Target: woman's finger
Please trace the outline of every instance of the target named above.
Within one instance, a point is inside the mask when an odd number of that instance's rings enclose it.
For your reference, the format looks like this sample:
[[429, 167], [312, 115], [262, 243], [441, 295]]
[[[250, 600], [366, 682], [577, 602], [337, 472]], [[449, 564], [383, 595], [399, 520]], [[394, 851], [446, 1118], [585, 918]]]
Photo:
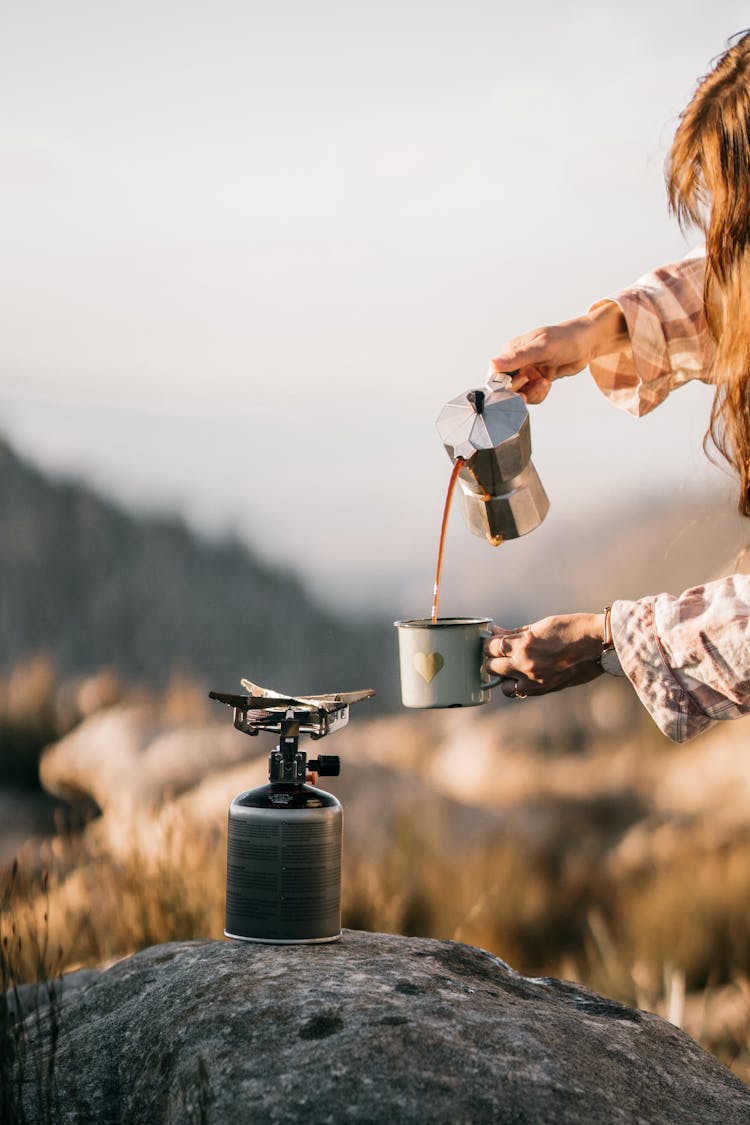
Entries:
[[518, 370], [513, 376], [510, 383], [510, 389], [518, 394], [531, 380], [531, 376]]
[[538, 685], [534, 685], [522, 676], [515, 675], [511, 675], [504, 680], [500, 686], [502, 692], [505, 697], [510, 699], [523, 700], [534, 694], [544, 694], [539, 691]]
[[541, 403], [547, 396], [551, 388], [551, 381], [543, 376], [539, 376], [533, 380], [528, 381], [523, 390], [523, 394], [527, 402], [534, 405]]
[[522, 635], [525, 630], [502, 630], [495, 625], [495, 634], [485, 642], [485, 651], [490, 657], [512, 659], [513, 653], [514, 640]]
[[556, 347], [551, 348], [544, 330], [537, 330], [526, 335], [515, 338], [507, 342], [498, 354], [491, 359], [491, 363], [497, 373], [502, 374], [514, 371], [518, 369], [555, 361]]

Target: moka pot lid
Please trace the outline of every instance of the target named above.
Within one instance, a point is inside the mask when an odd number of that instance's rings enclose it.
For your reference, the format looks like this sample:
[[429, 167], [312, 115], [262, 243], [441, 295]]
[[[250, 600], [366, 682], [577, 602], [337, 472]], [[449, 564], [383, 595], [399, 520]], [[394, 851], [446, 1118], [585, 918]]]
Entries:
[[470, 390], [451, 400], [444, 406], [436, 421], [437, 432], [454, 462], [459, 456], [468, 462], [478, 451], [495, 449], [517, 438], [528, 417], [526, 403], [520, 395], [505, 388], [494, 388], [490, 385], [482, 389]]

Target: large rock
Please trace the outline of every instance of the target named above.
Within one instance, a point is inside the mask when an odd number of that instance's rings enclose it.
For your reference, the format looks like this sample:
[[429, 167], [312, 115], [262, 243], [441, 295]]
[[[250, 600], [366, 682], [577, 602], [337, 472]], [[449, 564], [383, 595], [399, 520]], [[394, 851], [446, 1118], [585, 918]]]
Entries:
[[[631, 1009], [562, 980], [524, 978], [491, 954], [457, 943], [346, 931], [340, 944], [285, 947], [206, 941], [159, 945], [117, 964], [88, 987], [65, 994], [54, 1019], [35, 1013], [28, 1018], [26, 1109], [30, 1121], [113, 1122], [183, 1123], [187, 1122], [362, 1123], [396, 1125], [431, 1122], [549, 1125], [640, 1123], [644, 1125], [745, 1125], [750, 1119], [750, 1090], [686, 1035], [659, 1017]], [[50, 1076], [49, 1047], [56, 1035], [57, 1053], [49, 1090], [40, 1098], [37, 1074]]]

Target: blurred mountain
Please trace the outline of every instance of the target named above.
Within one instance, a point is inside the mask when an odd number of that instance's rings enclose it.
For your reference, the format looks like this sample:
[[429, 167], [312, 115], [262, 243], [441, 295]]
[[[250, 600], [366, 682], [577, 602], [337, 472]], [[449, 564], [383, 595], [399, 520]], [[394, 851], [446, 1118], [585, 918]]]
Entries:
[[9, 669], [39, 650], [50, 654], [61, 677], [114, 668], [126, 681], [163, 687], [173, 672], [184, 673], [216, 689], [239, 690], [240, 676], [289, 692], [324, 692], [374, 687], [379, 696], [371, 711], [396, 703], [395, 648], [390, 623], [345, 619], [317, 603], [294, 574], [265, 563], [237, 541], [212, 542], [198, 536], [177, 519], [138, 517], [103, 499], [85, 485], [49, 479], [23, 460], [0, 438], [0, 669]]

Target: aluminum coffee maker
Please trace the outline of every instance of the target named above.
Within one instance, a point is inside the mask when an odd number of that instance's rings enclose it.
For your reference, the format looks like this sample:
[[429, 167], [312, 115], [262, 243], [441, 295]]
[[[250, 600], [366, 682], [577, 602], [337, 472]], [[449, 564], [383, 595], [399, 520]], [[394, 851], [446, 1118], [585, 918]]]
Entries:
[[261, 730], [279, 733], [279, 744], [269, 757], [269, 784], [238, 794], [230, 803], [228, 824], [225, 936], [239, 940], [275, 944], [322, 943], [338, 940], [341, 932], [340, 908], [343, 813], [338, 798], [308, 782], [317, 775], [338, 776], [339, 757], [328, 755], [309, 760], [299, 746], [300, 737], [307, 734], [315, 741], [347, 724], [350, 704], [375, 695], [372, 690], [320, 696], [285, 696], [243, 679], [248, 695], [211, 692], [210, 697], [233, 708], [235, 728], [248, 735], [257, 735]]
[[462, 458], [459, 480], [465, 518], [472, 533], [485, 538], [493, 545], [527, 534], [541, 524], [549, 508], [549, 501], [531, 459], [531, 438], [528, 411], [523, 397], [510, 389], [510, 377], [498, 376], [481, 389], [472, 389], [448, 402], [443, 408], [436, 422], [438, 433], [453, 463]]

